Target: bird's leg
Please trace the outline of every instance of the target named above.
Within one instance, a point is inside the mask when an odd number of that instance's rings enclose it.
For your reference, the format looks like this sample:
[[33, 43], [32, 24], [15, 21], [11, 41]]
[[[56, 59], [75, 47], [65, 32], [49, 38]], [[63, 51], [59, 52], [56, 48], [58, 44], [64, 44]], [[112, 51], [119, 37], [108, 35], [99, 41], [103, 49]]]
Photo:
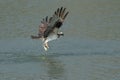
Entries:
[[47, 41], [46, 46], [48, 48], [49, 48], [48, 43]]
[[46, 52], [48, 48], [47, 49], [46, 43], [44, 43], [43, 46], [45, 50]]
[[49, 46], [48, 47], [48, 42], [47, 42], [43, 44], [43, 46], [46, 52], [48, 50]]

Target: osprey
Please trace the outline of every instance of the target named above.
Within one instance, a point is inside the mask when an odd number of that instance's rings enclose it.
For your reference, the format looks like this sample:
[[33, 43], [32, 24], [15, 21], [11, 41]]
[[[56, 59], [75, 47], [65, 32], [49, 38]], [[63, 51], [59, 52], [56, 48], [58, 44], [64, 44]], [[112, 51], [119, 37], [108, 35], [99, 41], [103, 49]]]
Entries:
[[48, 16], [47, 16], [44, 18], [43, 19], [41, 22], [41, 24], [39, 26], [39, 32], [37, 36], [35, 36], [31, 35], [31, 38], [34, 39], [42, 39], [43, 43], [43, 48], [44, 46], [45, 51], [47, 51], [49, 47], [48, 44], [48, 42], [54, 40], [58, 38], [60, 38], [60, 36], [64, 36], [63, 32], [59, 32], [59, 30], [61, 27], [65, 19], [69, 12], [67, 11], [66, 13], [66, 8], [60, 7], [62, 8], [58, 8], [54, 13], [52, 17], [48, 18]]

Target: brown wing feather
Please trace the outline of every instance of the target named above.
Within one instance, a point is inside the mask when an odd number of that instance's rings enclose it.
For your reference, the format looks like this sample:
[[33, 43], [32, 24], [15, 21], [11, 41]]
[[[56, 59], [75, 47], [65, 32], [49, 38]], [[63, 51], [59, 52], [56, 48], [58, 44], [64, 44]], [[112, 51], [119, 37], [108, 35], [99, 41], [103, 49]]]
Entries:
[[44, 33], [44, 36], [45, 38], [48, 37], [48, 36], [52, 31], [53, 33], [55, 28], [60, 28], [62, 25], [69, 12], [65, 12], [66, 8], [60, 7], [62, 8], [59, 8], [55, 11], [53, 16], [47, 28]]
[[[45, 38], [49, 36], [48, 35], [52, 32], [58, 32], [54, 30], [57, 30], [58, 30], [62, 25], [69, 12], [66, 12], [66, 8], [60, 7], [62, 8], [58, 8], [54, 13], [52, 17], [48, 18], [48, 16], [47, 16], [44, 18], [43, 19], [41, 22], [41, 24], [39, 26], [39, 31], [38, 36], [31, 36], [31, 38], [36, 39], [43, 37]], [[58, 28], [58, 29], [57, 29], [57, 28]]]

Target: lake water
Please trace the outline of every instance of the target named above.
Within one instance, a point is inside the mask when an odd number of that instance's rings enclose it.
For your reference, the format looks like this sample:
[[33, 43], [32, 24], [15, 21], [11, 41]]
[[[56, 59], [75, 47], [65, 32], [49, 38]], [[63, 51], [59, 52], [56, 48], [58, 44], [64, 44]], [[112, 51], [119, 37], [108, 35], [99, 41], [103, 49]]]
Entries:
[[[120, 26], [120, 5], [119, 7], [120, 1], [118, 0], [73, 0], [43, 0], [15, 0], [0, 0], [0, 80], [119, 80], [120, 78]], [[29, 35], [36, 35], [37, 33], [39, 24], [43, 17], [47, 16], [51, 16], [56, 9], [62, 6], [67, 7], [67, 10], [70, 12], [61, 30], [66, 35], [55, 41], [49, 43], [50, 48], [46, 53], [42, 46], [42, 42], [39, 40], [32, 40]]]

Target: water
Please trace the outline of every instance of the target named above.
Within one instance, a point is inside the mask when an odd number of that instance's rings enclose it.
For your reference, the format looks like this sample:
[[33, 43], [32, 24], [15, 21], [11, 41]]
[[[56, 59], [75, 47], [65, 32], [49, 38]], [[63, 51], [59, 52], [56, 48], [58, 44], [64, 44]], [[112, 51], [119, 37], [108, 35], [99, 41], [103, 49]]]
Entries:
[[[0, 80], [119, 80], [120, 78], [120, 33], [119, 29], [120, 23], [119, 25], [120, 17], [120, 5], [119, 7], [120, 1], [118, 0], [75, 0], [52, 0], [54, 1], [47, 0], [41, 1], [43, 0], [33, 0], [35, 1], [29, 0], [30, 1], [24, 0], [1, 0], [0, 3], [0, 60]], [[42, 46], [42, 42], [39, 40], [34, 40], [30, 39], [30, 35], [36, 35], [37, 33], [38, 26], [43, 17], [47, 16], [45, 15], [51, 16], [56, 8], [60, 7], [65, 5], [70, 12], [61, 30], [66, 35], [55, 41], [49, 42], [50, 49], [46, 53]]]

